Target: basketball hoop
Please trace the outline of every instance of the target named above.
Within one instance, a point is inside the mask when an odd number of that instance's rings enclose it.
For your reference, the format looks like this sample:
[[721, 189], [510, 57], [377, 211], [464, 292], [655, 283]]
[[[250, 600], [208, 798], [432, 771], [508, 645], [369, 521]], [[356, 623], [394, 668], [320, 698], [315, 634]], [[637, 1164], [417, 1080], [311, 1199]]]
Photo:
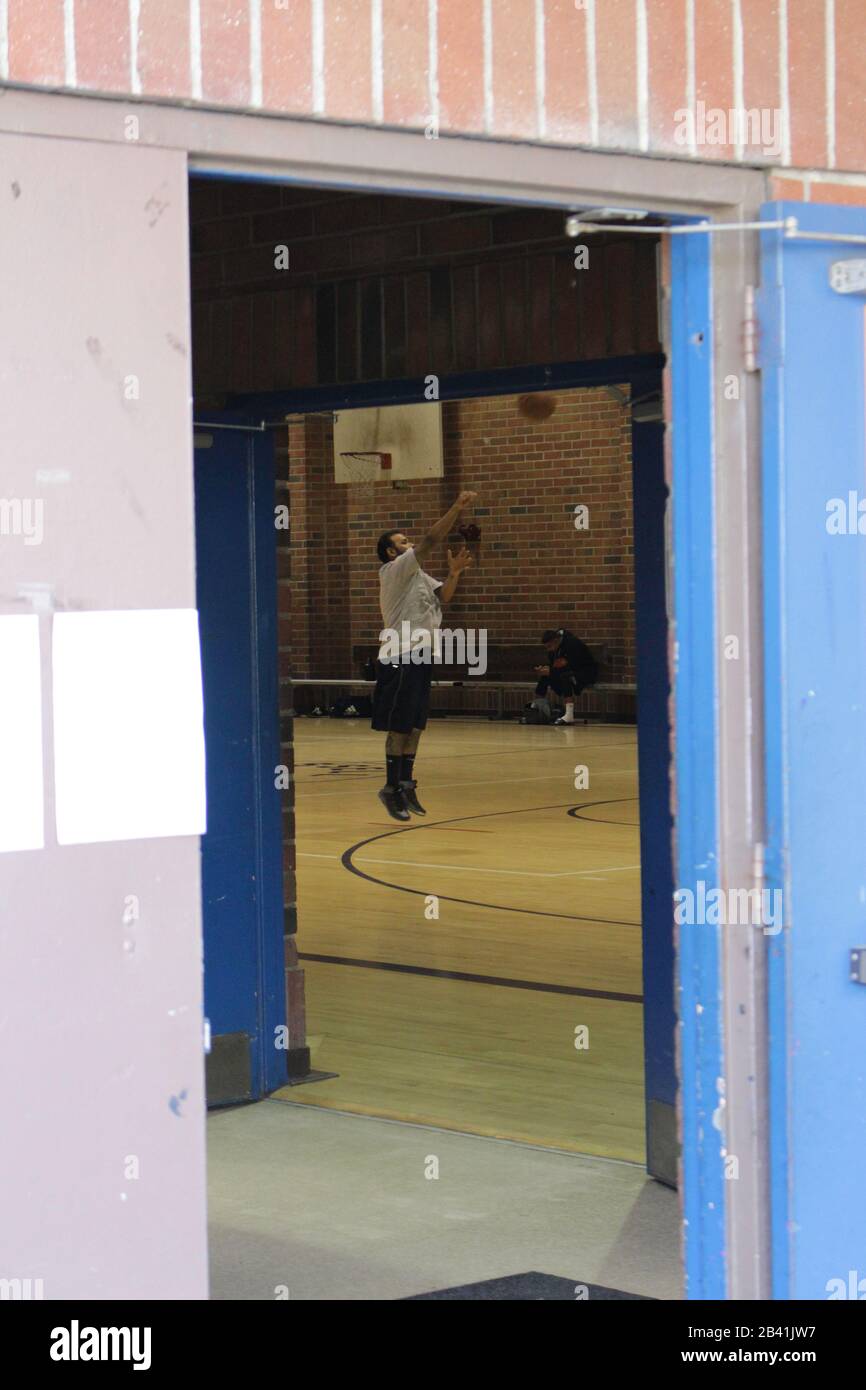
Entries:
[[[346, 460], [370, 461], [381, 470], [390, 470], [392, 465], [392, 456], [389, 452], [375, 451], [343, 451], [338, 456]], [[347, 464], [347, 468], [352, 466]]]
[[375, 495], [375, 483], [382, 481], [389, 481], [391, 475], [392, 457], [390, 453], [379, 451], [342, 451], [337, 455], [341, 462], [342, 481], [352, 487], [357, 496], [366, 499], [372, 499]]

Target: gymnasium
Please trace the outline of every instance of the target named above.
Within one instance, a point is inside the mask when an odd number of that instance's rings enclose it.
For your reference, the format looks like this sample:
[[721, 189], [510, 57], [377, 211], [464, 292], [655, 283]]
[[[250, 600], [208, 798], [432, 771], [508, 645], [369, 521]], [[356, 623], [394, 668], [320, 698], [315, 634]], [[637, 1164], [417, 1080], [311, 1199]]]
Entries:
[[[45, 4], [35, 29], [22, 0], [0, 4], [3, 451], [0, 758], [4, 1034], [17, 1142], [4, 1153], [1, 1296], [149, 1301], [659, 1301], [859, 1298], [865, 1226], [856, 1197], [866, 1135], [862, 1054], [866, 670], [859, 645], [866, 573], [857, 538], [827, 524], [832, 500], [858, 495], [864, 450], [864, 188], [856, 20], [838, 0], [815, 26], [736, 2], [730, 32], [702, 6], [529, 0], [297, 0], [292, 9], [258, 0]], [[380, 723], [385, 590], [412, 549], [424, 559], [417, 584], [447, 590], [441, 627], [458, 638], [433, 669], [421, 737]], [[710, 144], [677, 113], [766, 108], [777, 145], [763, 149], [761, 120]]]

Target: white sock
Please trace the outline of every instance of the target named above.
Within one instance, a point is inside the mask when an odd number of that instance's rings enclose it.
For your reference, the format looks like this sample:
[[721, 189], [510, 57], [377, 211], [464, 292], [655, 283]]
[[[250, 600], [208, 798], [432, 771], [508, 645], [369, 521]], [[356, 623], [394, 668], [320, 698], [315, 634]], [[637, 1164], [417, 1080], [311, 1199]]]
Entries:
[[574, 711], [573, 706], [566, 706], [566, 711], [563, 717], [563, 722], [568, 723], [574, 723]]

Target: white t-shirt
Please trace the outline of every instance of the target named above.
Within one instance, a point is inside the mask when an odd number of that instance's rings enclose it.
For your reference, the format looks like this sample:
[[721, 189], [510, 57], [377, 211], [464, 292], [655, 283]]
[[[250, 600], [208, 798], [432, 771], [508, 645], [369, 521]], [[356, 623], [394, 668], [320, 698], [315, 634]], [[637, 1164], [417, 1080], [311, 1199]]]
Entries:
[[[442, 613], [437, 591], [443, 583], [431, 577], [421, 569], [413, 548], [409, 548], [396, 558], [382, 565], [379, 572], [380, 584], [380, 600], [383, 628], [398, 635], [401, 655], [418, 646], [423, 637], [412, 640], [412, 634], [429, 634], [428, 642], [434, 642], [433, 633], [441, 627]], [[379, 660], [394, 662], [395, 637], [385, 637], [380, 648]]]

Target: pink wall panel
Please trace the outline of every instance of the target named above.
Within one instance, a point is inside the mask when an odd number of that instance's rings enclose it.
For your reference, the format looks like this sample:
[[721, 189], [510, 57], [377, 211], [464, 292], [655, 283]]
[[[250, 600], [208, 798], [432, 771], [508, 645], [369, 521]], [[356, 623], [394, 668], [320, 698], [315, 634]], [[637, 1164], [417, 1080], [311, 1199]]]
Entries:
[[[4, 1106], [15, 1117], [13, 1142], [3, 1147], [0, 1188], [3, 1276], [43, 1278], [45, 1299], [194, 1299], [207, 1297], [201, 937], [197, 835], [59, 846], [53, 812], [52, 723], [44, 719], [45, 848], [1, 855], [3, 913], [0, 925], [0, 975], [15, 986], [5, 991], [0, 1018], [0, 1049], [16, 1063], [4, 1071]], [[5, 395], [0, 430], [5, 486], [13, 496], [44, 496], [44, 538], [38, 547], [6, 541], [0, 551], [0, 613], [40, 612], [44, 711], [50, 713], [52, 613], [122, 609], [193, 609], [196, 603], [190, 393], [187, 177], [184, 152], [15, 135], [0, 135], [0, 184], [18, 189], [0, 220], [4, 331], [0, 345], [0, 377], [16, 384]], [[51, 580], [42, 609], [25, 596]], [[53, 483], [39, 483], [39, 469], [54, 470]]]

